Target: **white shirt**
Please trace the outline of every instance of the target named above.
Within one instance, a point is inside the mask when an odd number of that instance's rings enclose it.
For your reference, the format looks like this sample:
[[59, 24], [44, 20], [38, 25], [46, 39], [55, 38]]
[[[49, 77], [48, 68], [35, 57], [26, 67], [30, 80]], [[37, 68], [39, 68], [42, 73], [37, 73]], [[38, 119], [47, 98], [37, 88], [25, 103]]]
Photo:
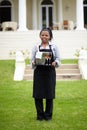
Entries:
[[[49, 45], [48, 44], [45, 49], [49, 49], [49, 47], [50, 44], [51, 46], [51, 47], [53, 54], [54, 61], [57, 63], [56, 66], [57, 67], [59, 67], [61, 64], [59, 51], [58, 47], [54, 44], [53, 45], [50, 41], [49, 43]], [[34, 67], [35, 66], [31, 63], [34, 63], [37, 51], [39, 51], [39, 47], [41, 44], [37, 45], [35, 45], [32, 49], [31, 57], [30, 62], [33, 69]], [[41, 48], [42, 49], [43, 49], [42, 45]]]

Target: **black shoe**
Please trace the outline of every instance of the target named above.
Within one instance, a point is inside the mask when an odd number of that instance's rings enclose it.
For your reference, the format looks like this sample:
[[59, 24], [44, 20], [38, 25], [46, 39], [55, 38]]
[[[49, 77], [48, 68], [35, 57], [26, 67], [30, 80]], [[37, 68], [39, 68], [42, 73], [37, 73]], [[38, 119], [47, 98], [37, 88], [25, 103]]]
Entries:
[[48, 121], [52, 120], [52, 117], [46, 117], [44, 118], [47, 122]]
[[44, 118], [46, 121], [50, 121], [52, 118], [52, 114], [46, 113], [45, 111]]
[[45, 119], [42, 117], [37, 117], [38, 122], [39, 121], [43, 121]]

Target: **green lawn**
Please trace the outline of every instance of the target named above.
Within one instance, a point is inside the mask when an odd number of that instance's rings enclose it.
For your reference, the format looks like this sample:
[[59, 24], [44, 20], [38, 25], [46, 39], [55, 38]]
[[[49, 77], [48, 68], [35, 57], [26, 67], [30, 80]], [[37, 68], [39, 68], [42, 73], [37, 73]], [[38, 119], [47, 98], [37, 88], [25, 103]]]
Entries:
[[76, 59], [65, 59], [61, 60], [62, 64], [68, 64], [66, 63], [71, 64], [77, 64], [78, 62], [78, 60]]
[[57, 81], [56, 88], [56, 97], [54, 101], [54, 106], [53, 117], [52, 121], [47, 122], [45, 121], [40, 122], [36, 120], [36, 112], [33, 99], [32, 96], [32, 81], [21, 81], [19, 82], [13, 81], [14, 69], [15, 64], [14, 61], [0, 61], [0, 130], [87, 130], [87, 82], [86, 80], [74, 81]]

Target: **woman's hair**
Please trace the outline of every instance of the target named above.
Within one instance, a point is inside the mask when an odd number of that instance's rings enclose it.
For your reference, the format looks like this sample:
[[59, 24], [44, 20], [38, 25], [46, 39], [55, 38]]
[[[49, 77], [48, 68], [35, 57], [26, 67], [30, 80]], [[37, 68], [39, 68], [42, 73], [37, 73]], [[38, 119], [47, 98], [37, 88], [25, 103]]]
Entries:
[[50, 39], [49, 40], [51, 41], [53, 37], [53, 34], [50, 28], [43, 28], [40, 32], [40, 36], [43, 31], [48, 31], [50, 36]]

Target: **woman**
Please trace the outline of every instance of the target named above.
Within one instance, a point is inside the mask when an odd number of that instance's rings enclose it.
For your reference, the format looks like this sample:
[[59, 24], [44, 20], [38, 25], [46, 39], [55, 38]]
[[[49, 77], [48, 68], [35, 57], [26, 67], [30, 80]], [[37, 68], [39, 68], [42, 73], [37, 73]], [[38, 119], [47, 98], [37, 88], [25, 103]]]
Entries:
[[[32, 48], [31, 63], [33, 68], [34, 68], [33, 85], [33, 95], [35, 102], [36, 109], [37, 113], [37, 120], [47, 120], [47, 121], [52, 119], [53, 109], [53, 99], [55, 98], [55, 94], [56, 78], [56, 74], [55, 67], [59, 67], [60, 65], [60, 57], [59, 52], [57, 46], [52, 44], [51, 41], [53, 37], [52, 31], [48, 28], [44, 28], [46, 29], [42, 29], [40, 33], [41, 44], [37, 45], [39, 46], [34, 46], [33, 50]], [[39, 64], [38, 65], [36, 56], [38, 52], [42, 54], [43, 53], [48, 53], [46, 54], [50, 53], [52, 55], [49, 57], [45, 57], [45, 63], [43, 64]], [[44, 109], [43, 99], [47, 100], [46, 101], [45, 107]]]

